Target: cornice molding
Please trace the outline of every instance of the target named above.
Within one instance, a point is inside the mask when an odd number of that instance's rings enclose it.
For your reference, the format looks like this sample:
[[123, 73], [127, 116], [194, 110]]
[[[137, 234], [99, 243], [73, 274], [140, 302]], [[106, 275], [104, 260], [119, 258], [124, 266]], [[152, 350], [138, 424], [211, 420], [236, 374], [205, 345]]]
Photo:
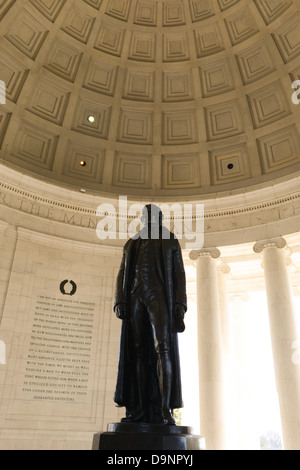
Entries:
[[[79, 212], [83, 214], [95, 216], [97, 206], [95, 203], [93, 207], [87, 207], [82, 204], [70, 203], [68, 202], [68, 190], [66, 190], [66, 201], [57, 200], [53, 197], [48, 197], [37, 194], [33, 191], [27, 190], [6, 182], [0, 180], [0, 204], [19, 209], [21, 211], [29, 213], [28, 207], [24, 207], [19, 199], [19, 204], [15, 204], [18, 202], [17, 198], [21, 197], [23, 201], [27, 201], [35, 204], [60, 208], [69, 211]], [[267, 210], [271, 208], [275, 208], [294, 201], [300, 201], [300, 190], [286, 196], [276, 197], [272, 200], [261, 201], [260, 203], [251, 204], [238, 207], [234, 207], [230, 209], [218, 210], [205, 210], [204, 215], [204, 219], [211, 219], [252, 213], [263, 210]], [[211, 201], [204, 201], [203, 203], [205, 207], [210, 205]], [[106, 203], [107, 199], [99, 199], [99, 204]], [[189, 201], [188, 204], [199, 204], [199, 201]], [[40, 214], [36, 213], [33, 215], [39, 215], [43, 218], [43, 213]], [[115, 206], [117, 207], [117, 201], [115, 200]], [[110, 204], [114, 199], [110, 199]], [[16, 196], [14, 200], [11, 197]]]
[[[0, 208], [12, 209], [28, 216], [33, 216], [41, 219], [86, 229], [95, 230], [101, 218], [96, 213], [98, 206], [104, 203], [111, 204], [118, 214], [118, 198], [106, 198], [89, 194], [82, 194], [73, 190], [62, 188], [20, 173], [1, 165], [0, 194]], [[253, 228], [268, 224], [289, 221], [300, 216], [300, 178], [296, 177], [288, 182], [280, 183], [269, 188], [262, 188], [252, 192], [248, 191], [241, 195], [234, 195], [202, 201], [197, 200], [193, 201], [180, 201], [182, 207], [185, 203], [194, 205], [199, 204], [204, 204], [204, 229], [206, 235], [224, 232], [232, 232], [249, 228]], [[148, 200], [133, 201], [128, 197], [128, 204], [140, 202], [144, 204], [152, 202]], [[171, 230], [173, 220], [176, 216], [176, 212], [171, 217]], [[0, 217], [4, 222], [8, 222], [4, 217]], [[277, 235], [285, 235], [284, 232]]]

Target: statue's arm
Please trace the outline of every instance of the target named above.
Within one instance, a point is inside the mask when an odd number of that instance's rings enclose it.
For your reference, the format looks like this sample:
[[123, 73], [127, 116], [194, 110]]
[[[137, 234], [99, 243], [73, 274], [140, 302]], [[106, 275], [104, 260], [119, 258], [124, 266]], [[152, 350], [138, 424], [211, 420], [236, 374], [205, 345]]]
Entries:
[[126, 259], [125, 251], [123, 251], [123, 255], [119, 271], [116, 282], [115, 294], [114, 301], [114, 305], [113, 309], [117, 316], [121, 319], [125, 317], [126, 313], [126, 299], [123, 286], [124, 286], [124, 275], [125, 271]]
[[184, 266], [183, 262], [181, 249], [178, 241], [176, 241], [176, 248], [173, 252], [173, 281], [174, 303], [176, 312], [182, 311], [182, 313], [185, 313], [187, 309], [186, 281]]

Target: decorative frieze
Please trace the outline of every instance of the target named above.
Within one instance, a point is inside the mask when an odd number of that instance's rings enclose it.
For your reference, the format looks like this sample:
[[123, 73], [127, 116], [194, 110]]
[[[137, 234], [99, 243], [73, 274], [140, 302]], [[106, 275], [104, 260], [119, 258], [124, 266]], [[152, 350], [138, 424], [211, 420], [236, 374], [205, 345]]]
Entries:
[[[247, 229], [257, 226], [261, 227], [265, 219], [270, 230], [272, 219], [278, 226], [278, 222], [286, 217], [290, 220], [291, 212], [293, 216], [300, 215], [300, 195], [298, 179], [293, 186], [288, 182], [289, 190], [284, 191], [279, 187], [276, 192], [280, 194], [274, 197], [274, 187], [267, 195], [265, 191], [253, 195], [251, 202], [249, 193], [247, 204], [243, 198], [238, 202], [230, 198], [226, 201], [219, 199], [217, 204], [223, 208], [212, 207], [213, 201], [206, 201], [204, 209], [205, 233], [208, 234], [212, 232], [210, 226], [214, 227], [214, 233], [225, 230], [224, 221], [231, 221], [230, 228], [233, 232], [240, 227]], [[8, 182], [11, 178], [7, 177], [6, 182], [0, 181], [0, 205], [9, 208], [45, 219], [62, 223], [73, 226], [96, 228], [98, 219], [96, 215], [97, 206], [104, 201], [100, 197], [98, 203], [94, 199], [89, 204], [81, 199], [75, 199], [71, 191], [72, 197], [63, 199], [61, 195], [51, 195], [47, 185], [47, 193], [43, 187], [39, 189], [24, 189], [16, 182]], [[152, 164], [151, 155], [117, 152], [115, 156], [115, 165], [116, 170], [113, 183], [119, 190], [128, 187], [151, 187]], [[69, 142], [68, 152], [70, 164], [75, 163], [75, 155], [77, 151], [86, 154], [85, 149]], [[171, 166], [176, 165], [174, 157], [170, 157]], [[277, 216], [270, 219], [269, 214], [273, 214], [274, 210]], [[70, 174], [74, 175], [75, 165]], [[6, 170], [4, 166], [1, 170], [3, 174]], [[37, 165], [38, 158], [32, 164]], [[31, 185], [32, 188], [37, 185]]]

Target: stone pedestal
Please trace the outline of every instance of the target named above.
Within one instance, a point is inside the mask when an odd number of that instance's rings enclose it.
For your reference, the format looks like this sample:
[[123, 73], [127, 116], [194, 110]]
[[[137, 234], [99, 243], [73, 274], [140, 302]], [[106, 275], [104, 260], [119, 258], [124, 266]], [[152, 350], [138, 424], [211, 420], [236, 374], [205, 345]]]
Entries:
[[205, 441], [202, 437], [193, 435], [191, 427], [156, 424], [132, 423], [109, 423], [106, 432], [94, 434], [92, 450], [170, 450], [177, 451], [188, 450], [205, 450]]

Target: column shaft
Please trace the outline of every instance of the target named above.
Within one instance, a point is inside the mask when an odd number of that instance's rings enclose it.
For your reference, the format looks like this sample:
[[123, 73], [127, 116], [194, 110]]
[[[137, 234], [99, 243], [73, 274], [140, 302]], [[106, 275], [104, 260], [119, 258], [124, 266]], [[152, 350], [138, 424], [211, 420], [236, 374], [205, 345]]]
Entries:
[[263, 261], [269, 316], [271, 338], [276, 382], [280, 408], [281, 419], [284, 447], [287, 450], [298, 450], [300, 447], [300, 365], [292, 360], [293, 356], [293, 352], [292, 345], [297, 338], [297, 334], [293, 301], [289, 277], [287, 269], [284, 250], [278, 248], [275, 243], [267, 245], [263, 248]]
[[206, 440], [206, 445], [208, 450], [221, 450], [226, 448], [225, 418], [224, 413], [224, 394], [223, 379], [222, 356], [222, 340], [218, 288], [218, 284], [216, 262], [208, 252], [200, 254], [197, 264], [198, 329], [199, 373], [200, 413], [200, 431]]

